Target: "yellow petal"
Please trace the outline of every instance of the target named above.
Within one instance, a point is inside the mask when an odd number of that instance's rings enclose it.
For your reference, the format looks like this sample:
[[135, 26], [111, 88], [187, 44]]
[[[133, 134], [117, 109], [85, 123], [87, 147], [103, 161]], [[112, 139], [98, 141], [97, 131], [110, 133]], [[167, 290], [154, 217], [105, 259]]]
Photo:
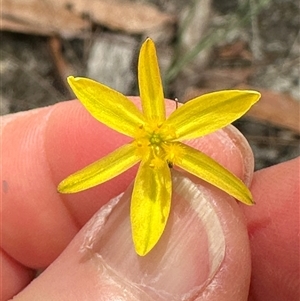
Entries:
[[226, 91], [222, 91], [206, 94], [196, 98], [188, 102], [173, 112], [163, 125], [163, 127], [169, 127], [175, 129], [178, 139], [190, 139], [206, 135], [231, 123], [243, 115], [254, 104], [258, 101], [261, 94], [255, 91], [241, 90], [228, 90]]
[[133, 137], [137, 127], [145, 123], [144, 117], [142, 114], [132, 102], [122, 94], [108, 87], [90, 79], [78, 77], [75, 78], [71, 76], [68, 78], [68, 82], [76, 96], [94, 118], [115, 130], [128, 136]]
[[136, 148], [134, 144], [126, 144], [108, 155], [95, 162], [91, 164], [79, 171], [71, 175], [65, 179], [60, 183], [58, 187], [58, 191], [62, 193], [73, 193], [88, 189], [104, 182], [112, 178], [113, 178], [134, 165], [141, 159], [136, 153]]
[[170, 171], [166, 162], [159, 167], [152, 167], [151, 160], [141, 163], [135, 182], [131, 202], [131, 219], [133, 240], [137, 254], [144, 256], [156, 245], [163, 232], [169, 215], [171, 200], [171, 193], [172, 187]]
[[165, 107], [163, 91], [158, 63], [156, 53], [155, 46], [152, 40], [148, 38], [143, 44], [141, 48], [139, 57], [138, 66], [138, 75], [140, 94], [142, 105], [143, 111], [146, 118], [152, 120], [156, 120], [159, 122], [163, 122], [165, 119]]
[[179, 142], [175, 144], [179, 144], [185, 149], [185, 154], [180, 160], [176, 161], [176, 164], [183, 169], [196, 176], [215, 186], [224, 191], [238, 200], [248, 205], [252, 205], [254, 204], [251, 193], [249, 190], [241, 180], [218, 163], [203, 153], [193, 148]]

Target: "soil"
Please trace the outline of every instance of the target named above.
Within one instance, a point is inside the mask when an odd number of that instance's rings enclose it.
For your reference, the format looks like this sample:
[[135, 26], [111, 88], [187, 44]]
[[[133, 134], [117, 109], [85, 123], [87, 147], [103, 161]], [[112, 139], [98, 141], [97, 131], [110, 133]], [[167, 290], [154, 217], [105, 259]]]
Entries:
[[[45, 37], [9, 32], [2, 32], [1, 37], [0, 81], [1, 95], [1, 115], [49, 105], [65, 100], [72, 99], [72, 95], [65, 84], [59, 63], [55, 57], [52, 43], [56, 41], [56, 37]], [[248, 84], [259, 87], [290, 94], [300, 101], [299, 80], [299, 22], [299, 7], [295, 0], [276, 0], [270, 1], [264, 0], [266, 4], [252, 21], [237, 29], [238, 37], [245, 40], [248, 45], [252, 58], [250, 63], [255, 65], [255, 71], [248, 80]], [[297, 157], [300, 153], [299, 144], [299, 134], [287, 129], [244, 117], [234, 123], [247, 138], [254, 152], [256, 163], [256, 170], [269, 166]], [[87, 74], [88, 56], [92, 42], [97, 36], [97, 32], [104, 32], [108, 36], [113, 36], [117, 34], [107, 28], [95, 25], [91, 37], [87, 39], [78, 38], [70, 40], [58, 38], [62, 52], [63, 57], [69, 68], [67, 73], [74, 71], [82, 75]], [[221, 19], [225, 20], [229, 17], [235, 15], [241, 8], [241, 3], [252, 2], [237, 0], [226, 1], [220, 0], [213, 0], [212, 5], [212, 16], [217, 20]], [[229, 60], [211, 55], [205, 69], [227, 66], [246, 66], [250, 62], [242, 58]], [[158, 1], [151, 1], [163, 11], [178, 13], [178, 8], [187, 3], [179, 0], [177, 6], [171, 1]], [[132, 45], [135, 55], [142, 37], [121, 33], [135, 41]], [[214, 54], [220, 45], [233, 42], [226, 40], [212, 46], [209, 54]], [[135, 85], [127, 84], [130, 88], [127, 94], [136, 94]], [[170, 45], [176, 41], [176, 31], [174, 36], [171, 40]], [[132, 62], [130, 72], [136, 67]], [[106, 70], [109, 74], [109, 66], [105, 66]], [[201, 87], [201, 79], [197, 84]]]

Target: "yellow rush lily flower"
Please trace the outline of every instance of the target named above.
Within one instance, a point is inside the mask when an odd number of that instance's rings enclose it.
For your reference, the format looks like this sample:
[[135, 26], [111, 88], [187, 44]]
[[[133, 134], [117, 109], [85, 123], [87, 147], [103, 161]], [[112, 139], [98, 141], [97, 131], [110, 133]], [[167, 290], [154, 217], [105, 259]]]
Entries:
[[131, 202], [131, 220], [133, 240], [136, 252], [141, 256], [146, 255], [157, 243], [163, 232], [169, 216], [172, 194], [172, 182], [170, 169], [173, 165], [187, 171], [226, 192], [238, 200], [249, 205], [253, 204], [251, 193], [241, 180], [205, 154], [179, 141], [200, 137], [224, 127], [240, 117], [255, 103], [259, 100], [260, 94], [255, 91], [228, 90], [206, 94], [198, 97], [181, 106], [166, 119], [164, 96], [154, 42], [148, 38], [142, 45], [139, 56], [138, 69], [138, 75], [142, 112], [127, 98], [122, 94], [106, 86], [87, 78], [68, 76], [68, 82], [77, 97], [94, 118], [111, 128], [121, 133], [133, 138], [132, 142], [121, 147], [104, 157], [68, 177], [59, 184], [58, 189], [60, 193], [75, 193], [98, 185], [118, 175], [141, 161], [134, 185]]

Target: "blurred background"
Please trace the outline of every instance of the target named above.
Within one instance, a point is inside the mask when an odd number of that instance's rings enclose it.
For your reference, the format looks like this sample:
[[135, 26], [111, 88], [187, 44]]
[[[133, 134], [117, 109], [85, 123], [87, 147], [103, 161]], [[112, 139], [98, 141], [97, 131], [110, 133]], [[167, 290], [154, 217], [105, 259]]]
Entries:
[[1, 15], [0, 75], [1, 101], [1, 115], [49, 105], [74, 98], [66, 83], [67, 75], [87, 76], [103, 83], [127, 95], [138, 95], [137, 80], [137, 59], [140, 46], [146, 37], [151, 37], [156, 43], [166, 97], [184, 102], [204, 93], [222, 89], [254, 89], [262, 92], [262, 100], [235, 124], [247, 138], [253, 150], [256, 161], [256, 170], [299, 156], [300, 152], [299, 144], [300, 132], [299, 118], [300, 98], [299, 68], [300, 64], [300, 25], [299, 2], [294, 0], [101, 0], [2, 0]]

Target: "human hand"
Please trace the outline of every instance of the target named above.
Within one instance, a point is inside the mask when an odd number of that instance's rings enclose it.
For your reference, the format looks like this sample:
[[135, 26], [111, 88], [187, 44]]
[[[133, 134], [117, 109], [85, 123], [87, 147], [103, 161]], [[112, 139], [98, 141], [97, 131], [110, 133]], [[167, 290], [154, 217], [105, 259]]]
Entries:
[[[7, 300], [27, 286], [14, 300], [151, 300], [149, 296], [158, 292], [166, 294], [152, 300], [253, 300], [299, 300], [299, 244], [298, 240], [299, 226], [299, 158], [255, 173], [251, 188], [256, 204], [253, 208], [238, 204], [225, 194], [194, 178], [204, 192], [215, 215], [211, 216], [210, 221], [220, 223], [223, 236], [219, 233], [216, 243], [224, 238], [225, 249], [215, 250], [212, 256], [207, 249], [218, 245], [209, 242], [197, 215], [187, 204], [174, 207], [166, 231], [157, 246], [145, 257], [139, 257], [133, 252], [128, 215], [122, 205], [129, 203], [129, 192], [123, 196], [111, 215], [115, 222], [108, 230], [110, 234], [99, 239], [99, 231], [92, 232], [97, 221], [95, 218], [74, 237], [99, 208], [128, 187], [134, 176], [135, 170], [131, 170], [110, 181], [90, 190], [73, 195], [61, 195], [56, 192], [56, 186], [64, 177], [94, 161], [126, 142], [127, 138], [109, 129], [90, 117], [78, 102], [72, 101], [49, 107], [3, 117], [2, 122], [2, 142], [5, 147], [2, 152], [2, 242], [2, 300]], [[192, 142], [193, 146], [207, 153], [244, 180], [249, 183], [252, 176], [251, 154], [242, 137], [231, 127]], [[185, 195], [190, 196], [193, 191], [189, 182], [184, 188], [184, 195], [172, 200], [174, 204], [183, 204]], [[91, 253], [79, 252], [83, 245], [88, 248], [87, 237], [97, 242], [91, 246]], [[47, 268], [44, 272], [30, 284], [34, 270]], [[170, 102], [168, 108], [174, 110], [174, 104]], [[251, 274], [251, 289], [248, 293]], [[211, 262], [218, 262], [213, 268]], [[250, 247], [246, 227], [250, 237]], [[250, 260], [251, 248], [252, 270]], [[148, 289], [148, 297], [144, 292]]]

